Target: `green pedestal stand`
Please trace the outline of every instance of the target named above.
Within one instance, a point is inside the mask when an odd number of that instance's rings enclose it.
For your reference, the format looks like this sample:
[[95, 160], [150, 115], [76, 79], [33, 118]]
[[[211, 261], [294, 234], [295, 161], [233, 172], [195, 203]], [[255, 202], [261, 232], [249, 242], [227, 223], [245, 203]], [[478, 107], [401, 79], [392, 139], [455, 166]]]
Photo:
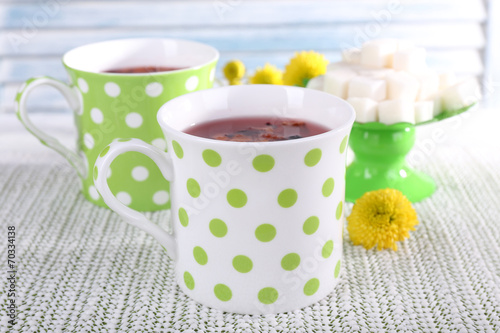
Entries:
[[429, 196], [435, 191], [436, 186], [431, 177], [413, 169], [407, 163], [405, 158], [415, 143], [415, 126], [408, 123], [400, 123], [392, 125], [387, 125], [380, 123], [355, 123], [350, 135], [349, 144], [355, 155], [354, 161], [348, 166], [346, 176], [346, 201], [353, 202], [366, 192], [379, 189], [391, 188], [399, 190], [412, 202], [420, 201]]
[[[406, 162], [405, 158], [412, 148], [415, 142], [415, 125], [408, 123], [399, 123], [390, 125], [374, 122], [362, 124], [355, 122], [350, 135], [349, 144], [355, 155], [354, 161], [346, 169], [346, 201], [353, 202], [366, 192], [380, 189], [391, 188], [399, 190], [412, 202], [418, 202], [432, 195], [437, 187], [431, 177], [410, 167]], [[442, 120], [461, 113], [469, 109], [473, 105], [451, 112], [443, 112], [425, 124]]]

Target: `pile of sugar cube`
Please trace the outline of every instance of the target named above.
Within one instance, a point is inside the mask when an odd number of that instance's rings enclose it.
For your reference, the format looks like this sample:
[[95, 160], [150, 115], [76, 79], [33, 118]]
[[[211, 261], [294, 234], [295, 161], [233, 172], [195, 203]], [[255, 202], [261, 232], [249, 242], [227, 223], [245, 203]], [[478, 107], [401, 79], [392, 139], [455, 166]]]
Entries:
[[342, 98], [352, 105], [356, 112], [356, 121], [361, 123], [378, 121], [383, 123], [390, 124], [401, 122], [418, 123], [427, 121], [444, 111], [454, 111], [470, 105], [478, 101], [480, 97], [480, 90], [478, 82], [475, 78], [458, 81], [453, 73], [449, 72], [439, 74], [426, 66], [426, 52], [424, 48], [418, 47], [407, 41], [392, 39], [380, 39], [365, 42], [360, 49], [352, 49], [343, 51], [342, 56], [343, 60], [329, 65], [326, 74], [309, 81], [308, 88], [322, 90]]

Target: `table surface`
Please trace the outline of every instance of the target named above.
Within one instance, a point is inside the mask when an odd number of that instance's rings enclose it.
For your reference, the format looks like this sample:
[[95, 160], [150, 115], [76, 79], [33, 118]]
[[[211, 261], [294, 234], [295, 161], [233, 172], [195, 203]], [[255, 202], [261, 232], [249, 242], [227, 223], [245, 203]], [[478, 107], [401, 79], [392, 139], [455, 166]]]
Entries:
[[[5, 239], [8, 225], [16, 226], [17, 260], [17, 289], [18, 321], [11, 332], [251, 332], [500, 332], [500, 139], [498, 110], [479, 109], [442, 123], [419, 128], [411, 159], [415, 167], [431, 175], [439, 187], [431, 198], [415, 204], [420, 223], [409, 239], [399, 245], [399, 250], [369, 251], [350, 242], [348, 234], [344, 233], [344, 271], [340, 282], [330, 295], [314, 305], [294, 312], [262, 316], [238, 315], [220, 312], [200, 305], [185, 296], [176, 285], [173, 276], [173, 264], [151, 237], [121, 221], [116, 214], [87, 202], [80, 193], [76, 174], [63, 159], [30, 136], [12, 115], [0, 115], [0, 225]], [[59, 133], [58, 137], [68, 143], [74, 139], [71, 117], [67, 115], [50, 116], [38, 113], [34, 118], [41, 127]], [[7, 332], [6, 266], [2, 264], [0, 302], [0, 332]], [[149, 214], [162, 225], [168, 215], [168, 211]], [[6, 264], [7, 242], [2, 240], [0, 247], [2, 262]]]

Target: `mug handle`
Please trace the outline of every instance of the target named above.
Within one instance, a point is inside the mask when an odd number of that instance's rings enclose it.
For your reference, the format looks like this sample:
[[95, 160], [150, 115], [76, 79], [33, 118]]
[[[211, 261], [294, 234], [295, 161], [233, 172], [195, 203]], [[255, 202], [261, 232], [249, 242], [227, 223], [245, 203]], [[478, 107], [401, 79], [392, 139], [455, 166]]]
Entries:
[[96, 161], [93, 175], [94, 179], [94, 183], [107, 206], [121, 216], [126, 222], [146, 232], [152, 236], [166, 249], [169, 256], [174, 260], [176, 259], [175, 242], [174, 235], [169, 233], [151, 221], [143, 214], [135, 210], [128, 207], [119, 201], [112, 193], [107, 182], [107, 175], [111, 164], [115, 158], [124, 153], [132, 151], [141, 153], [152, 159], [159, 168], [164, 178], [172, 183], [173, 177], [173, 169], [170, 155], [167, 154], [161, 150], [138, 139], [119, 139], [103, 149]]
[[48, 77], [38, 77], [27, 80], [24, 85], [18, 93], [16, 97], [17, 105], [17, 115], [21, 122], [27, 130], [40, 140], [41, 143], [53, 149], [69, 161], [69, 162], [76, 170], [80, 178], [85, 179], [87, 172], [87, 167], [81, 157], [76, 152], [69, 149], [60, 143], [60, 141], [48, 134], [42, 131], [32, 123], [28, 115], [26, 106], [27, 100], [31, 92], [36, 88], [44, 85], [56, 88], [64, 97], [73, 111], [77, 113], [81, 110], [82, 107], [81, 98], [77, 90], [58, 80]]

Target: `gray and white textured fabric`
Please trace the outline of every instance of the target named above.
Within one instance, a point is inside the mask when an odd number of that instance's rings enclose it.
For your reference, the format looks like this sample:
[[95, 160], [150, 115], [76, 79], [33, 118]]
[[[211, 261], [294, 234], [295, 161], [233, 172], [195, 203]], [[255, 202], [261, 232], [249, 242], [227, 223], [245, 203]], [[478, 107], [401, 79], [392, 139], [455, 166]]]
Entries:
[[[500, 332], [500, 153], [498, 135], [487, 133], [483, 145], [450, 139], [434, 147], [432, 154], [418, 164], [418, 168], [432, 175], [438, 185], [438, 190], [431, 198], [414, 205], [421, 221], [409, 240], [399, 244], [399, 251], [386, 250], [379, 252], [352, 245], [345, 231], [344, 236], [344, 268], [341, 280], [332, 294], [312, 306], [294, 312], [263, 316], [253, 316], [224, 313], [200, 305], [185, 296], [175, 284], [172, 263], [153, 238], [121, 221], [116, 214], [87, 202], [80, 193], [76, 174], [62, 159], [50, 154], [3, 153], [0, 157], [0, 227], [1, 233], [0, 332]], [[6, 263], [7, 225], [16, 225], [18, 312], [17, 324], [9, 331], [6, 313], [7, 298]], [[169, 212], [150, 213], [153, 220], [164, 221]]]

